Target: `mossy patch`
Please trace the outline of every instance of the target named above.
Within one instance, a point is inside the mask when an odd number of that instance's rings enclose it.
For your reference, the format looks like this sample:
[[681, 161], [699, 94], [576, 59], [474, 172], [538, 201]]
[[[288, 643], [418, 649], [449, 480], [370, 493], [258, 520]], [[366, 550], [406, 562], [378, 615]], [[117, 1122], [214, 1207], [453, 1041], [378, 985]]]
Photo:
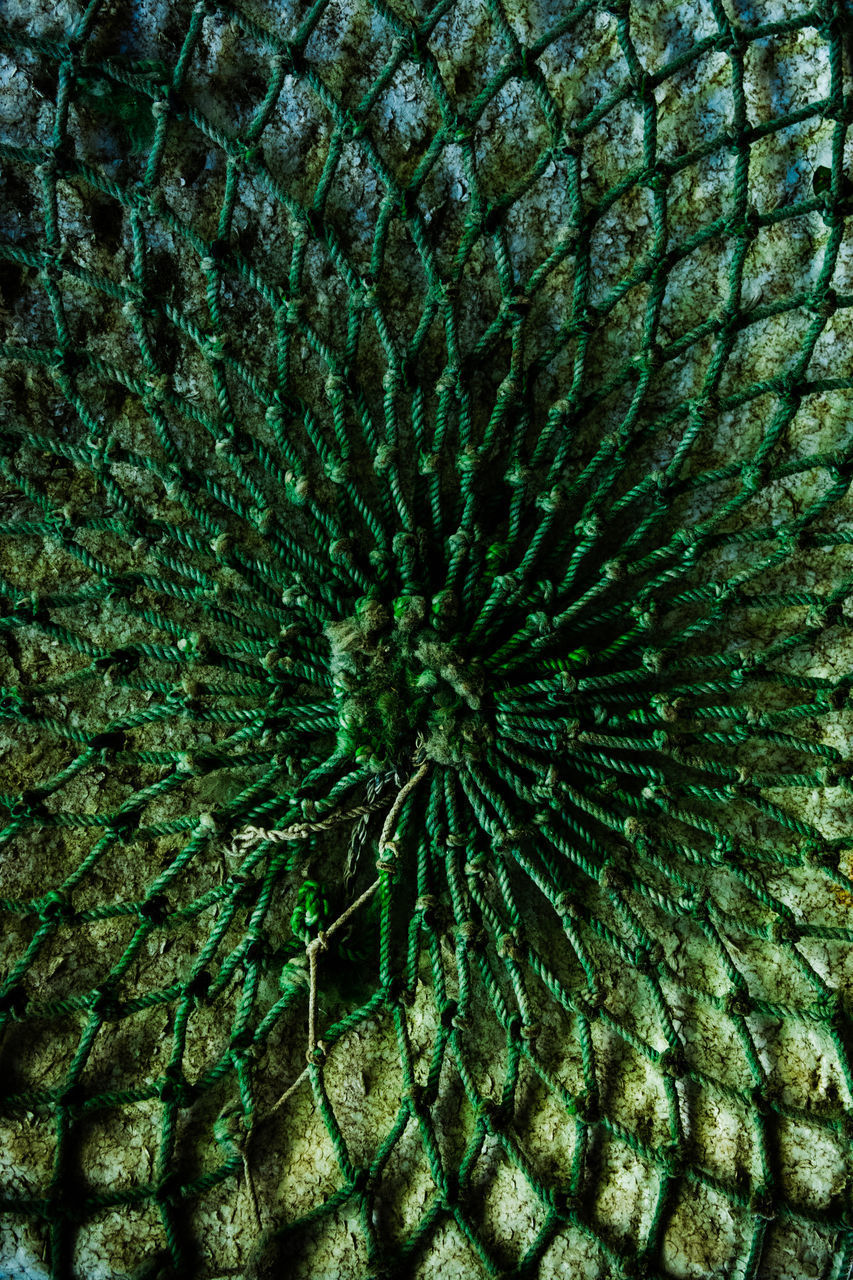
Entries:
[[477, 754], [492, 735], [487, 709], [488, 700], [479, 663], [441, 638], [426, 622], [426, 603], [421, 597], [406, 596], [396, 599], [390, 608], [369, 597], [364, 599], [353, 616], [325, 627], [331, 650], [330, 669], [338, 698], [339, 714], [338, 745], [357, 760], [373, 762], [378, 770], [410, 758], [419, 746], [427, 757], [441, 763], [454, 763]]

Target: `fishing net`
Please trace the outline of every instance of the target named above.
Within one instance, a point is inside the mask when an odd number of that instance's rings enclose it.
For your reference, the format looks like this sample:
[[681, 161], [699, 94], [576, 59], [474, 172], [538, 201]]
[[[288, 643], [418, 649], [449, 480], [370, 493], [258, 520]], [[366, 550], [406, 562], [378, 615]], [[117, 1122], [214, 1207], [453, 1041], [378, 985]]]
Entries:
[[851, 572], [851, 239], [849, 16], [837, 1], [589, 0], [341, 0], [7, 2], [0, 36], [2, 369], [0, 460], [0, 860], [2, 887], [0, 1274], [57, 1277], [307, 1276], [848, 1277], [851, 1264]]

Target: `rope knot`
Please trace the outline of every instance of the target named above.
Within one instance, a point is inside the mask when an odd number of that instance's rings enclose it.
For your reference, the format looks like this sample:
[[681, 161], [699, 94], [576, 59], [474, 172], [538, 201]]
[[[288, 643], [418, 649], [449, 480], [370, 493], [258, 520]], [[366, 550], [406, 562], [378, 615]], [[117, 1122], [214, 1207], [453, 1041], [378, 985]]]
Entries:
[[482, 928], [478, 922], [472, 919], [467, 919], [458, 924], [456, 930], [456, 935], [459, 940], [468, 943], [476, 944], [481, 939], [483, 932]]
[[517, 930], [511, 930], [501, 935], [498, 940], [497, 950], [500, 957], [508, 957], [514, 960], [518, 960], [522, 957], [520, 936]]
[[456, 460], [456, 466], [458, 471], [464, 473], [473, 474], [482, 469], [486, 460], [477, 448], [469, 445], [458, 454]]
[[526, 485], [530, 478], [531, 473], [529, 468], [523, 466], [518, 462], [514, 462], [506, 471], [503, 478], [505, 483], [514, 488], [522, 488]]
[[327, 1047], [324, 1041], [318, 1040], [313, 1046], [306, 1051], [306, 1060], [309, 1066], [316, 1064], [319, 1065], [324, 1061], [327, 1053]]
[[399, 850], [397, 844], [393, 841], [388, 840], [380, 847], [380, 854], [375, 864], [378, 871], [392, 874], [396, 869]]
[[393, 466], [396, 466], [398, 461], [398, 454], [396, 448], [387, 444], [382, 444], [376, 451], [374, 458], [374, 470], [378, 473], [388, 470]]
[[306, 948], [306, 953], [310, 955], [315, 955], [322, 951], [328, 950], [329, 945], [326, 933], [320, 929]]

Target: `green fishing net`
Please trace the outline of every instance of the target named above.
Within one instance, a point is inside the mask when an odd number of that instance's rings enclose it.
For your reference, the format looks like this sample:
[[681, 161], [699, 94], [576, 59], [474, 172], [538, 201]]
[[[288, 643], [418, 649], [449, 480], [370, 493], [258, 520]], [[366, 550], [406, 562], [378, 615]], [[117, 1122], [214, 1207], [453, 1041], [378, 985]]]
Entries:
[[199, 0], [94, 0], [87, 6], [6, 0], [0, 32], [0, 911], [0, 1276], [69, 1277], [711, 1277], [847, 1280], [853, 1260], [851, 1190], [851, 625], [853, 435], [850, 14], [835, 0], [578, 0]]

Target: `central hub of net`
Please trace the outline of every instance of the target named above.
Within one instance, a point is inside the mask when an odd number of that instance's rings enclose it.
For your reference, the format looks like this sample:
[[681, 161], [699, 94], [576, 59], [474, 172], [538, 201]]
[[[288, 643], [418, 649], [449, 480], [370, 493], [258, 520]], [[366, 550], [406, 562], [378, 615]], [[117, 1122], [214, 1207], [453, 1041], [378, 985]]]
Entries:
[[402, 596], [387, 605], [369, 597], [357, 602], [354, 616], [326, 625], [331, 651], [331, 670], [338, 707], [338, 746], [358, 761], [372, 761], [378, 769], [410, 760], [419, 745], [427, 757], [442, 763], [456, 763], [480, 754], [483, 745], [493, 737], [490, 720], [484, 709], [486, 701], [482, 669], [455, 643], [448, 642], [429, 624], [425, 599], [415, 596]]

